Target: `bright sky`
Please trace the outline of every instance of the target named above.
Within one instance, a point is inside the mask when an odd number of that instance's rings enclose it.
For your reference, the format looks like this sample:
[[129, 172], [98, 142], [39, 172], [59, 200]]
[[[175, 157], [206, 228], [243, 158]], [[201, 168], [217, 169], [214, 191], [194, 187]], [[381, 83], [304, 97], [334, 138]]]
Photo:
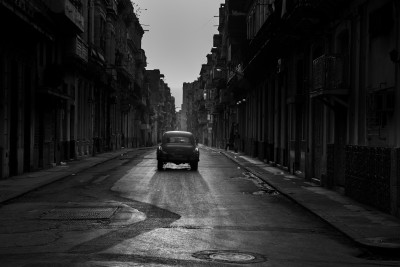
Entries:
[[171, 89], [172, 94], [175, 98], [175, 105], [180, 109], [182, 102], [182, 88], [184, 82], [194, 82], [199, 76], [201, 65], [206, 63], [206, 55], [210, 53], [213, 43], [213, 35], [218, 33], [217, 26], [219, 21], [218, 17], [220, 4], [226, 2], [223, 0], [133, 0], [132, 2], [138, 6], [139, 18], [140, 22], [145, 30], [150, 30], [145, 32], [142, 42], [142, 47], [145, 51], [148, 63], [147, 69], [160, 69], [161, 73], [165, 75], [165, 81]]

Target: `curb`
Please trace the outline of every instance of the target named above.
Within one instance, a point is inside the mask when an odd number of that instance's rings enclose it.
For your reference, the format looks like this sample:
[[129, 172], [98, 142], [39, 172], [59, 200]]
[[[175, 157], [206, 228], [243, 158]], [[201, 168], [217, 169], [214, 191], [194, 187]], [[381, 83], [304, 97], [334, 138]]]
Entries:
[[398, 253], [400, 250], [400, 244], [387, 243], [383, 243], [383, 240], [379, 240], [374, 239], [369, 241], [368, 238], [361, 237], [357, 234], [351, 234], [355, 232], [349, 227], [343, 224], [338, 223], [333, 220], [327, 219], [328, 215], [324, 216], [303, 204], [297, 200], [289, 194], [285, 193], [285, 190], [273, 184], [262, 177], [262, 174], [247, 167], [233, 157], [227, 152], [223, 151], [218, 151], [222, 154], [237, 164], [242, 168], [251, 173], [255, 175], [259, 178], [277, 191], [281, 194], [302, 207], [306, 210], [313, 214], [331, 226], [362, 247], [367, 248], [376, 252], [383, 253]]

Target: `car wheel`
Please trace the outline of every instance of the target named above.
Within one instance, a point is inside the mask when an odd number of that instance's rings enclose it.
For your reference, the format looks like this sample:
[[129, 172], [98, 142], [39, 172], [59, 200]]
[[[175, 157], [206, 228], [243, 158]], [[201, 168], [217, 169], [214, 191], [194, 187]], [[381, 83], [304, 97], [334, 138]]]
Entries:
[[191, 166], [191, 170], [196, 171], [198, 168], [198, 162], [197, 161], [195, 162], [191, 162], [190, 165]]
[[157, 167], [158, 170], [163, 170], [163, 162], [160, 160], [158, 160]]

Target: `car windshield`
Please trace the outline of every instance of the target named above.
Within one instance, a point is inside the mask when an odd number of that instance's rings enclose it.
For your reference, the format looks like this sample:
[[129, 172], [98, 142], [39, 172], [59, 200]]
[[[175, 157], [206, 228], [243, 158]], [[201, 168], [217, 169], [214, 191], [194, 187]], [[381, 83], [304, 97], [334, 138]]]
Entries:
[[191, 135], [183, 135], [175, 133], [173, 134], [167, 134], [163, 136], [163, 138], [162, 143], [167, 144], [194, 144], [194, 137]]
[[166, 143], [181, 143], [190, 144], [191, 142], [189, 137], [185, 137], [175, 136], [173, 137], [169, 137], [166, 139]]

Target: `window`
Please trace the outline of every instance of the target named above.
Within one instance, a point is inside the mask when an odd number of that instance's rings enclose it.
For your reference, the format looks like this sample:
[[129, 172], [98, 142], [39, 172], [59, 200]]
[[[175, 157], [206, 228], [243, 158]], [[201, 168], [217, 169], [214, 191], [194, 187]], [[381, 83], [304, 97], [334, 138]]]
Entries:
[[188, 143], [186, 144], [190, 143], [190, 139], [187, 137], [171, 137], [167, 139], [167, 143]]
[[388, 118], [392, 116], [395, 106], [395, 92], [393, 88], [389, 88], [387, 89], [370, 92], [367, 97], [367, 109], [368, 107], [367, 116], [367, 125], [370, 132], [377, 129], [381, 129], [385, 128], [387, 124]]

